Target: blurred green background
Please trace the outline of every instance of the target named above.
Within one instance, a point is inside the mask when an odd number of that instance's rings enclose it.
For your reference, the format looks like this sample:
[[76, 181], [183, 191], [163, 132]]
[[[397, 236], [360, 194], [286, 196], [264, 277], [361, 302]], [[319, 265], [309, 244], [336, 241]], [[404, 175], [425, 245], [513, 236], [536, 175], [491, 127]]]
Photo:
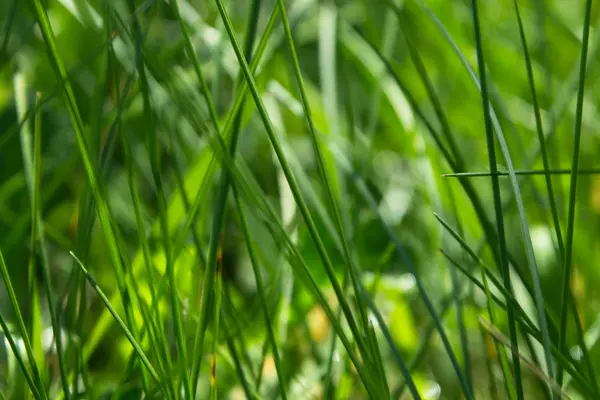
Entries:
[[[213, 349], [214, 329], [207, 329], [197, 397], [247, 398], [245, 379], [256, 397], [277, 398], [283, 385], [289, 398], [372, 398], [366, 391], [323, 308], [289, 248], [297, 250], [337, 317], [339, 303], [308, 226], [293, 198], [253, 98], [248, 93], [242, 105], [234, 187], [246, 182], [262, 205], [243, 194], [250, 235], [259, 257], [266, 311], [275, 334], [285, 380], [278, 379], [246, 236], [232, 191], [224, 202], [218, 195], [223, 168], [220, 162], [209, 168], [209, 159], [219, 159], [210, 110], [179, 24], [186, 26], [222, 129], [229, 119], [244, 76], [215, 1], [179, 1], [180, 19], [169, 1], [50, 0], [41, 3], [53, 28], [57, 54], [66, 68], [82, 124], [82, 135], [117, 242], [125, 274], [140, 298], [133, 303], [133, 333], [149, 325], [138, 301], [157, 319], [174, 367], [160, 378], [179, 382], [180, 349], [168, 294], [176, 292], [190, 368], [210, 245], [213, 219], [221, 201], [227, 211], [219, 245], [222, 249], [221, 322]], [[414, 382], [423, 398], [468, 399], [420, 292], [427, 292], [474, 398], [509, 398], [499, 358], [497, 340], [509, 337], [510, 316], [499, 307], [493, 333], [479, 318], [489, 319], [486, 294], [448, 260], [440, 250], [482, 282], [477, 264], [436, 218], [436, 214], [456, 230], [502, 282], [496, 246], [481, 223], [485, 218], [496, 233], [494, 199], [490, 175], [463, 178], [471, 192], [451, 172], [490, 172], [471, 1], [295, 0], [285, 2], [295, 49], [330, 188], [336, 196], [357, 275], [373, 303], [370, 312], [389, 396], [411, 398], [398, 359], [409, 365]], [[75, 252], [124, 319], [120, 288], [104, 225], [98, 220], [96, 190], [91, 186], [70, 112], [32, 1], [3, 0], [0, 9], [0, 245], [26, 326], [41, 358], [38, 363], [49, 398], [60, 398], [61, 382], [44, 277], [46, 261], [64, 346], [66, 367], [82, 398], [140, 397], [163, 398], [162, 392], [148, 393], [135, 352], [93, 288], [86, 283], [69, 251]], [[586, 3], [581, 0], [530, 0], [517, 2], [527, 41], [553, 187], [562, 236], [567, 237], [573, 155], [579, 153], [570, 285], [592, 365], [582, 362], [576, 325], [570, 313], [563, 353], [582, 375], [580, 382], [567, 374], [563, 396], [594, 399], [591, 371], [599, 369], [600, 299], [599, 283], [600, 181], [595, 174], [599, 151], [598, 72], [598, 4], [593, 1], [579, 152], [573, 145]], [[361, 308], [348, 276], [348, 265], [315, 153], [281, 18], [277, 18], [254, 77], [259, 94], [356, 318]], [[514, 1], [480, 1], [479, 16], [495, 135], [500, 131], [511, 161], [496, 144], [497, 170], [543, 171], [535, 110]], [[552, 346], [559, 347], [564, 260], [558, 244], [544, 173], [516, 176], [525, 215], [519, 213], [514, 186], [506, 174], [498, 178], [514, 297], [542, 333], [533, 288], [537, 287], [526, 246], [531, 241]], [[519, 350], [530, 363], [520, 363], [525, 399], [552, 398], [558, 391], [544, 359], [543, 342], [519, 328]], [[242, 49], [256, 10], [256, 49], [277, 1], [223, 1]], [[0, 391], [12, 399], [30, 395], [9, 345], [0, 349]], [[34, 138], [40, 139], [39, 212], [45, 235], [36, 239], [30, 185]], [[175, 291], [167, 280], [167, 260], [161, 228], [161, 214], [168, 226], [170, 247], [183, 246], [174, 266]], [[20, 338], [15, 310], [3, 286], [0, 292], [0, 312]], [[197, 201], [191, 232], [179, 240], [190, 206]], [[165, 356], [144, 339], [141, 343], [153, 364]], [[135, 63], [142, 36], [146, 87]], [[265, 205], [269, 204], [286, 228], [284, 232], [274, 229]], [[210, 388], [210, 358], [217, 354], [216, 388]], [[131, 194], [132, 183], [138, 189], [141, 221], [137, 219]], [[505, 301], [505, 293], [495, 289], [491, 291]], [[345, 333], [354, 337], [340, 316]], [[161, 159], [156, 164], [150, 145]], [[145, 259], [142, 237], [149, 249]], [[153, 304], [153, 285], [159, 296]], [[159, 192], [155, 173], [162, 178]]]

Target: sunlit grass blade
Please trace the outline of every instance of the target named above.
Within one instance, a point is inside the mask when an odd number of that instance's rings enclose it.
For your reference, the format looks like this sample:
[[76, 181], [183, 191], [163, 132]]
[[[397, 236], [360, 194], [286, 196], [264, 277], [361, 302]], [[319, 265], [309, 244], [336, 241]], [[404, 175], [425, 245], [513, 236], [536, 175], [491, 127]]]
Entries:
[[[41, 265], [42, 279], [44, 287], [51, 320], [53, 336], [57, 354], [62, 388], [66, 398], [70, 399], [70, 390], [67, 375], [67, 364], [63, 346], [62, 333], [58, 317], [55, 306], [56, 304], [53, 286], [50, 278], [49, 261], [47, 253], [44, 230], [44, 225], [41, 218], [41, 212], [39, 208], [39, 183], [41, 171], [41, 131], [36, 130], [37, 136], [35, 139], [35, 159], [32, 152], [31, 134], [23, 133], [22, 140], [25, 168], [26, 173], [28, 176], [33, 218], [36, 228], [35, 237], [37, 238], [36, 243], [39, 242], [39, 248], [41, 259]], [[41, 385], [41, 379], [31, 345], [27, 336], [27, 332], [15, 298], [13, 305], [18, 316], [19, 325], [23, 331], [23, 336], [26, 343], [27, 352], [34, 372], [34, 376]], [[8, 276], [4, 276], [6, 282], [10, 282]], [[35, 251], [34, 247], [31, 251]], [[40, 390], [44, 387], [40, 386]]]
[[[542, 380], [549, 384], [553, 391], [561, 397], [559, 398], [572, 399], [569, 395], [561, 389], [559, 385], [553, 380], [546, 377], [544, 372], [532, 362], [528, 360], [522, 354], [518, 354], [523, 362], [529, 369], [535, 375], [541, 380]], [[506, 346], [510, 346], [510, 341], [497, 329], [488, 321], [484, 318], [480, 316], [479, 321], [480, 323], [485, 330]]]
[[123, 321], [116, 312], [108, 300], [108, 299], [96, 282], [81, 262], [75, 255], [74, 253], [70, 252], [71, 256], [76, 260], [83, 273], [85, 274], [87, 280], [107, 307], [129, 341], [153, 379], [158, 383], [160, 383], [160, 379], [150, 362], [144, 353], [141, 347], [137, 342]]
[[[35, 268], [37, 241], [37, 233], [39, 198], [39, 186], [35, 183], [39, 181], [40, 157], [40, 117], [36, 114], [32, 124], [24, 125], [20, 133], [21, 150], [26, 184], [29, 195], [31, 207], [31, 254], [28, 267], [29, 286], [32, 295], [31, 314], [32, 312], [31, 331], [33, 342], [31, 341], [13, 288], [7, 270], [6, 275], [3, 267], [3, 277], [11, 303], [16, 316], [20, 332], [24, 342], [27, 354], [37, 386], [42, 390], [43, 386], [42, 374], [44, 363], [44, 354], [41, 344], [41, 314]], [[27, 87], [24, 74], [18, 73], [14, 76], [15, 99], [17, 111], [20, 118], [24, 116], [27, 105]], [[47, 394], [43, 390], [39, 393], [45, 398]], [[35, 136], [32, 137], [32, 127]]]

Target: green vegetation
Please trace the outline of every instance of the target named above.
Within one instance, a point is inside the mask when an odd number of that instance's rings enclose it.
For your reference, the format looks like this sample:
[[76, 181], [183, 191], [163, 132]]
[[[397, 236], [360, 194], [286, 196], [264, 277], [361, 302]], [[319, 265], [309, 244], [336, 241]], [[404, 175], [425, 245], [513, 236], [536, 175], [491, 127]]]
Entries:
[[600, 199], [597, 93], [600, 8], [590, 0], [479, 1], [475, 0], [240, 0], [3, 0], [0, 7], [0, 317], [4, 346], [0, 348], [0, 398], [19, 399], [272, 399], [600, 399], [600, 293], [599, 253]]

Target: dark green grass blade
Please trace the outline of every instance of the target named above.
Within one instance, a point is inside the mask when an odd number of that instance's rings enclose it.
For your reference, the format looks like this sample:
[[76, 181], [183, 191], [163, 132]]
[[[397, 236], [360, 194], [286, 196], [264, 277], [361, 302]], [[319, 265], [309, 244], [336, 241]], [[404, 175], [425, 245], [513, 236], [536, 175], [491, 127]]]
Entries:
[[[494, 144], [494, 140], [489, 109], [489, 102], [487, 94], [487, 88], [486, 73], [482, 46], [478, 7], [477, 0], [472, 0], [472, 7], [476, 46], [480, 80], [481, 84], [481, 95], [483, 104], [486, 138], [488, 152], [490, 172], [495, 173], [497, 170], [497, 165]], [[501, 264], [501, 270], [504, 281], [504, 286], [510, 291], [511, 286], [506, 244], [499, 185], [498, 176], [491, 176], [491, 182], [494, 199], [494, 203], [498, 233]], [[509, 306], [508, 311], [509, 326], [515, 382], [516, 382], [517, 397], [519, 400], [523, 399], [523, 386], [520, 365], [520, 360], [518, 356], [518, 347], [513, 308]]]
[[[562, 287], [561, 296], [561, 312], [559, 336], [559, 350], [564, 351], [566, 347], [566, 330], [569, 304], [570, 300], [569, 296], [573, 253], [574, 225], [576, 207], [580, 144], [581, 138], [585, 81], [591, 18], [592, 0], [586, 0], [585, 17], [583, 28], [579, 75], [579, 85], [577, 99], [573, 144], [572, 164], [570, 177], [569, 200], [564, 262]], [[559, 367], [557, 374], [557, 382], [561, 387], [563, 382], [563, 370]]]
[[17, 10], [18, 0], [13, 0], [6, 16], [3, 35], [2, 44], [0, 47], [0, 55], [4, 56], [6, 53], [9, 40], [12, 32], [13, 24], [16, 14]]
[[[514, 170], [515, 175], [527, 176], [550, 175], [569, 175], [572, 173], [571, 169], [547, 169], [542, 170]], [[463, 172], [442, 174], [441, 177], [489, 177], [493, 175], [492, 172], [486, 172]], [[592, 169], [581, 169], [576, 172], [580, 175], [593, 175], [600, 174], [600, 169], [594, 168]], [[499, 176], [507, 176], [511, 173], [507, 171], [496, 171], [495, 175]]]

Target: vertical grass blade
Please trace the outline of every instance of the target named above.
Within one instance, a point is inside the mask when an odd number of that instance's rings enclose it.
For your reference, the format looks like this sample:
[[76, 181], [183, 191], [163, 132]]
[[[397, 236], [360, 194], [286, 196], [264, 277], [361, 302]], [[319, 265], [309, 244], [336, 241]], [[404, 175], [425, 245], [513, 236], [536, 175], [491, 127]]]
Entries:
[[[585, 83], [589, 37], [591, 22], [592, 0], [586, 0], [585, 13], [582, 36], [582, 41], [580, 59], [579, 80], [579, 84], [576, 107], [571, 171], [569, 193], [568, 213], [562, 286], [561, 295], [561, 314], [559, 332], [559, 350], [564, 351], [566, 346], [566, 331], [569, 303], [569, 294], [571, 279], [572, 260], [573, 254], [574, 225], [576, 206], [578, 172], [579, 166], [579, 158], [582, 124]], [[562, 388], [563, 378], [563, 369], [559, 366], [557, 372], [557, 382]]]
[[[494, 139], [492, 130], [487, 89], [486, 70], [483, 53], [479, 15], [477, 0], [472, 0], [472, 10], [479, 74], [481, 85], [481, 94], [483, 106], [485, 129], [490, 171], [493, 173], [497, 172], [497, 164], [494, 145]], [[496, 223], [498, 232], [501, 267], [505, 288], [510, 291], [511, 285], [506, 242], [498, 177], [492, 174], [491, 181], [493, 193], [496, 218]], [[516, 385], [517, 397], [519, 400], [523, 399], [523, 387], [520, 364], [520, 359], [518, 355], [518, 347], [513, 308], [509, 305], [508, 314], [513, 366]]]

